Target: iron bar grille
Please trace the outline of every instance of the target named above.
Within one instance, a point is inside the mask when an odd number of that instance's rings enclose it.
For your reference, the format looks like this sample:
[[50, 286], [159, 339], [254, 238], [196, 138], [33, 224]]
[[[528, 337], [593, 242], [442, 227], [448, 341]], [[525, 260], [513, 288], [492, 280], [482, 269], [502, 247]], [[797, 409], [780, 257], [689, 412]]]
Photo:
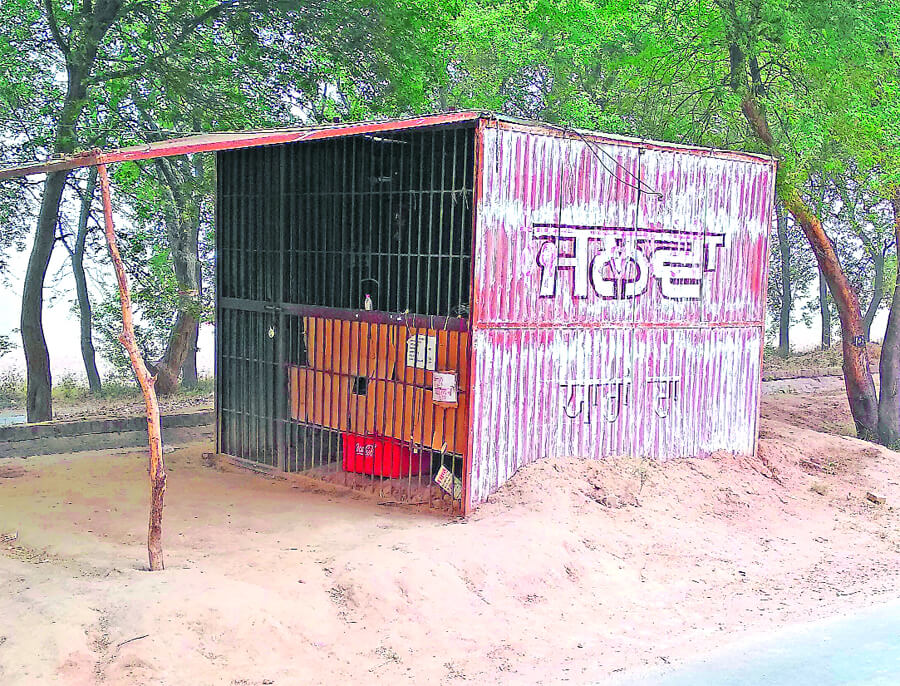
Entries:
[[[219, 451], [233, 456], [359, 488], [372, 488], [389, 499], [460, 510], [464, 446], [467, 434], [468, 320], [475, 159], [473, 128], [434, 128], [231, 151], [219, 154], [217, 385]], [[434, 402], [434, 374], [455, 375], [458, 391], [457, 402]]]

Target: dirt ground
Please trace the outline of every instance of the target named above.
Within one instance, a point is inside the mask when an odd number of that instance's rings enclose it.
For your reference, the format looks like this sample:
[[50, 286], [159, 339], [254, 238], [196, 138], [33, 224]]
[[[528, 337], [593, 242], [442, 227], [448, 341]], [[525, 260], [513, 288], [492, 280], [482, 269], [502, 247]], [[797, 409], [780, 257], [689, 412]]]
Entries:
[[[900, 466], [897, 454], [838, 434], [850, 420], [839, 386], [806, 387], [773, 387], [764, 400], [759, 459], [719, 458], [671, 462], [551, 460], [528, 467], [466, 522], [399, 510], [356, 496], [203, 465], [204, 444], [188, 445], [167, 456], [171, 468], [165, 518], [166, 572], [147, 573], [145, 544], [148, 491], [142, 451], [111, 451], [4, 461], [0, 474], [0, 684], [294, 684], [455, 683], [502, 684], [606, 683], [664, 663], [672, 664], [745, 635], [895, 599], [900, 591]], [[887, 500], [881, 505], [866, 500], [867, 491]]]
[[[71, 421], [87, 419], [111, 419], [141, 416], [144, 411], [144, 402], [138, 388], [119, 397], [92, 397], [85, 391], [79, 390], [77, 397], [59, 399], [55, 399], [53, 405], [53, 416], [55, 421]], [[203, 391], [181, 391], [170, 396], [159, 397], [161, 411], [164, 415], [208, 411], [213, 409], [214, 401], [212, 393]], [[0, 409], [0, 426], [4, 423], [1, 419], [6, 418], [8, 423], [25, 423], [25, 413], [24, 403]]]
[[[144, 411], [143, 398], [137, 390], [133, 395], [116, 398], [107, 398], [95, 399], [88, 396], [69, 402], [58, 402], [54, 404], [54, 419], [67, 421], [98, 418], [107, 419], [141, 416]], [[200, 411], [208, 411], [213, 409], [214, 401], [211, 394], [198, 392], [194, 393], [185, 392], [159, 398], [160, 410], [164, 415]]]
[[[839, 342], [829, 348], [823, 350], [818, 348], [801, 352], [793, 352], [786, 358], [781, 357], [774, 348], [766, 348], [763, 363], [763, 379], [768, 380], [811, 377], [818, 376], [840, 376], [842, 372], [842, 348]], [[881, 354], [881, 344], [869, 342], [867, 348], [870, 365], [873, 371], [877, 371]]]

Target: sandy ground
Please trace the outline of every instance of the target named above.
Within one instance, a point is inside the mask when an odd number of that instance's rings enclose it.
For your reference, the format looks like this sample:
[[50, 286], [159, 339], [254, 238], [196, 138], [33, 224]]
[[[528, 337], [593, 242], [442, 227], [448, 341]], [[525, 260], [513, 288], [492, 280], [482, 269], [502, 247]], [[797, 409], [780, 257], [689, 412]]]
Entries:
[[[900, 466], [897, 453], [831, 433], [850, 422], [839, 388], [771, 388], [764, 400], [759, 459], [687, 460], [660, 465], [642, 461], [549, 460], [527, 468], [466, 522], [399, 510], [363, 498], [203, 465], [204, 445], [188, 445], [171, 454], [165, 529], [167, 571], [145, 572], [147, 486], [144, 453], [115, 451], [3, 461], [0, 472], [0, 684], [456, 684], [606, 683], [667, 662], [673, 665], [704, 650], [788, 623], [811, 620], [900, 597]], [[865, 500], [867, 491], [887, 499], [880, 505]]]
[[[88, 395], [76, 398], [54, 401], [53, 408], [54, 421], [71, 421], [87, 419], [109, 419], [141, 416], [144, 411], [144, 401], [139, 391], [119, 397], [94, 398]], [[214, 401], [211, 393], [198, 392], [180, 392], [175, 395], [159, 397], [161, 411], [164, 415], [208, 411], [213, 409]], [[0, 408], [0, 420], [6, 418], [8, 423], [25, 423], [25, 407]]]

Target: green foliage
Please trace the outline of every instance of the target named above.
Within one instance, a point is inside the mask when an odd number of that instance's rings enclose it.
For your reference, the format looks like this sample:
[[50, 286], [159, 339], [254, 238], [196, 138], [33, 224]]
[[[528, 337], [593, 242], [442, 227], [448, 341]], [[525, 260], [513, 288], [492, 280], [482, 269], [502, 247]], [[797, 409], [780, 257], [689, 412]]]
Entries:
[[[94, 324], [97, 335], [96, 342], [97, 348], [101, 355], [110, 363], [112, 370], [109, 375], [109, 379], [115, 382], [136, 384], [129, 357], [118, 338], [122, 331], [122, 322], [119, 295], [117, 290], [107, 286], [101, 298], [94, 306]], [[167, 323], [157, 318], [143, 316], [142, 311], [134, 321], [135, 337], [139, 350], [146, 361], [156, 360], [161, 356], [166, 343]]]
[[0, 335], [0, 358], [7, 354], [15, 349], [16, 345], [8, 336], [4, 335]]
[[[895, 248], [894, 221], [891, 203], [882, 196], [884, 178], [874, 173], [860, 175], [852, 161], [841, 176], [828, 178], [822, 185], [818, 208], [827, 229], [841, 256], [842, 265], [857, 293], [864, 310], [874, 307], [873, 312], [889, 304], [892, 293], [890, 289], [890, 263], [895, 261], [895, 254], [889, 254]], [[876, 293], [874, 287], [880, 271], [882, 282], [882, 293]]]
[[[683, 143], [768, 152], [779, 156], [779, 187], [784, 193], [798, 191], [821, 211], [829, 234], [839, 246], [842, 261], [865, 307], [872, 296], [874, 260], [895, 248], [883, 206], [900, 188], [900, 3], [896, 0], [850, 0], [824, 3], [816, 0], [597, 0], [586, 1], [509, 1], [467, 3], [453, 20], [442, 45], [448, 63], [450, 103], [461, 107], [488, 107], [559, 123]], [[811, 278], [813, 255], [795, 229], [792, 244], [796, 292], [802, 292]], [[770, 147], [749, 125], [743, 107], [748, 98], [756, 102], [774, 139]], [[770, 282], [770, 310], [778, 310], [781, 284], [776, 278]], [[824, 179], [830, 185], [826, 200], [815, 200]], [[773, 277], [781, 277], [774, 262]]]
[[[414, 87], [399, 88], [393, 97], [385, 63], [393, 63], [392, 51], [401, 50], [384, 20], [407, 17], [399, 6], [344, 0], [291, 3], [275, 0], [222, 1], [192, 0], [163, 4], [127, 3], [122, 0], [92, 3], [10, 0], [0, 5], [0, 127], [0, 164], [68, 152], [158, 140], [180, 132], [239, 129], [307, 122], [338, 116], [366, 116], [373, 112], [368, 103], [410, 103]], [[146, 327], [146, 346], [159, 348], [165, 341], [176, 310], [189, 310], [206, 321], [211, 317], [212, 164], [188, 160], [186, 169], [179, 161], [164, 165], [178, 172], [169, 179], [158, 165], [116, 165], [113, 194], [127, 222], [118, 221], [129, 272], [134, 280], [134, 302]], [[0, 183], [0, 275], [9, 249], [21, 248], [27, 228], [32, 225], [41, 187], [21, 182]], [[197, 285], [186, 285], [183, 243], [199, 236], [204, 298], [193, 295]], [[419, 25], [410, 13], [404, 36], [411, 38]], [[75, 199], [67, 193], [60, 215], [60, 231], [67, 225], [65, 205]]]
[[12, 408], [24, 407], [26, 388], [25, 379], [19, 371], [8, 369], [0, 372], [0, 410]]
[[[798, 306], [806, 295], [817, 274], [815, 259], [801, 230], [790, 217], [785, 216], [788, 249], [790, 257], [791, 319], [792, 323], [802, 322], [808, 327], [811, 323], [811, 310]], [[778, 233], [774, 228], [770, 234], [769, 253], [769, 277], [767, 293], [768, 329], [766, 334], [777, 342], [780, 312], [784, 301], [781, 254]]]
[[[212, 2], [197, 0], [155, 4], [110, 2], [120, 9], [99, 36], [92, 34], [82, 12], [101, 4], [10, 0], [0, 5], [0, 122], [9, 132], [0, 139], [0, 161], [46, 156], [56, 150], [143, 143], [194, 130], [211, 131], [363, 118], [451, 108], [490, 109], [556, 123], [684, 143], [764, 151], [771, 150], [750, 129], [741, 106], [749, 95], [758, 103], [772, 134], [782, 192], [796, 189], [819, 210], [864, 303], [869, 298], [874, 255], [885, 255], [886, 297], [897, 276], [891, 226], [885, 203], [900, 187], [900, 0], [470, 0], [404, 0], [394, 3], [354, 0]], [[132, 283], [142, 349], [151, 361], [161, 354], [178, 310], [190, 309], [207, 322], [213, 316], [213, 160], [196, 156], [167, 162], [118, 164], [113, 179], [122, 252]], [[4, 254], [22, 244], [25, 228], [32, 222], [37, 189], [24, 184], [0, 183], [0, 273]], [[118, 342], [118, 298], [111, 290], [95, 308], [102, 352], [129, 381], [131, 370]], [[202, 299], [187, 291], [183, 258], [186, 236], [199, 241]], [[810, 280], [812, 255], [792, 228], [793, 277], [799, 292]], [[67, 99], [66, 65], [81, 64], [84, 93], [73, 105]], [[769, 307], [777, 309], [780, 283], [772, 279]], [[95, 254], [92, 269], [109, 273], [109, 265]]]
[[[158, 173], [159, 165], [149, 165], [143, 168], [131, 163], [119, 165], [115, 175], [117, 184], [130, 190], [120, 204], [122, 211], [130, 220], [119, 232], [122, 253], [130, 278], [134, 305], [157, 339], [165, 341], [179, 311], [189, 311], [202, 322], [211, 322], [214, 309], [214, 258], [213, 227], [214, 177], [212, 165], [204, 162], [201, 155], [182, 160], [162, 161], [167, 167], [167, 176]], [[184, 273], [179, 274], [179, 260], [193, 262], [192, 241], [197, 243], [202, 288], [200, 298], [193, 294], [194, 286]]]
[[[510, 1], [465, 3], [449, 21], [435, 50], [444, 56], [449, 104], [460, 107], [487, 107], [568, 124], [680, 142], [766, 151], [761, 142], [749, 131], [741, 109], [742, 92], [750, 89], [763, 106], [782, 156], [781, 172], [784, 182], [802, 186], [811, 171], [842, 171], [850, 155], [866, 170], [877, 166], [891, 179], [897, 167], [898, 82], [896, 53], [900, 7], [895, 0], [853, 0], [827, 4], [816, 0], [670, 0]], [[742, 51], [744, 61], [734, 65], [732, 48]]]

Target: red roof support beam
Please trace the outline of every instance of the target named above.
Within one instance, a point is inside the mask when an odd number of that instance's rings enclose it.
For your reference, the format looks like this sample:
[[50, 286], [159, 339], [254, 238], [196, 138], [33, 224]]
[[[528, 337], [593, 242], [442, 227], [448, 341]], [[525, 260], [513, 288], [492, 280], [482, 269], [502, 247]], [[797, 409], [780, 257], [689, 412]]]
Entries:
[[207, 152], [316, 140], [351, 135], [365, 135], [427, 127], [444, 126], [478, 120], [482, 115], [477, 112], [456, 112], [418, 117], [407, 119], [301, 128], [260, 131], [205, 133], [117, 149], [105, 152], [94, 150], [65, 157], [0, 169], [0, 180], [35, 174], [122, 162]]

